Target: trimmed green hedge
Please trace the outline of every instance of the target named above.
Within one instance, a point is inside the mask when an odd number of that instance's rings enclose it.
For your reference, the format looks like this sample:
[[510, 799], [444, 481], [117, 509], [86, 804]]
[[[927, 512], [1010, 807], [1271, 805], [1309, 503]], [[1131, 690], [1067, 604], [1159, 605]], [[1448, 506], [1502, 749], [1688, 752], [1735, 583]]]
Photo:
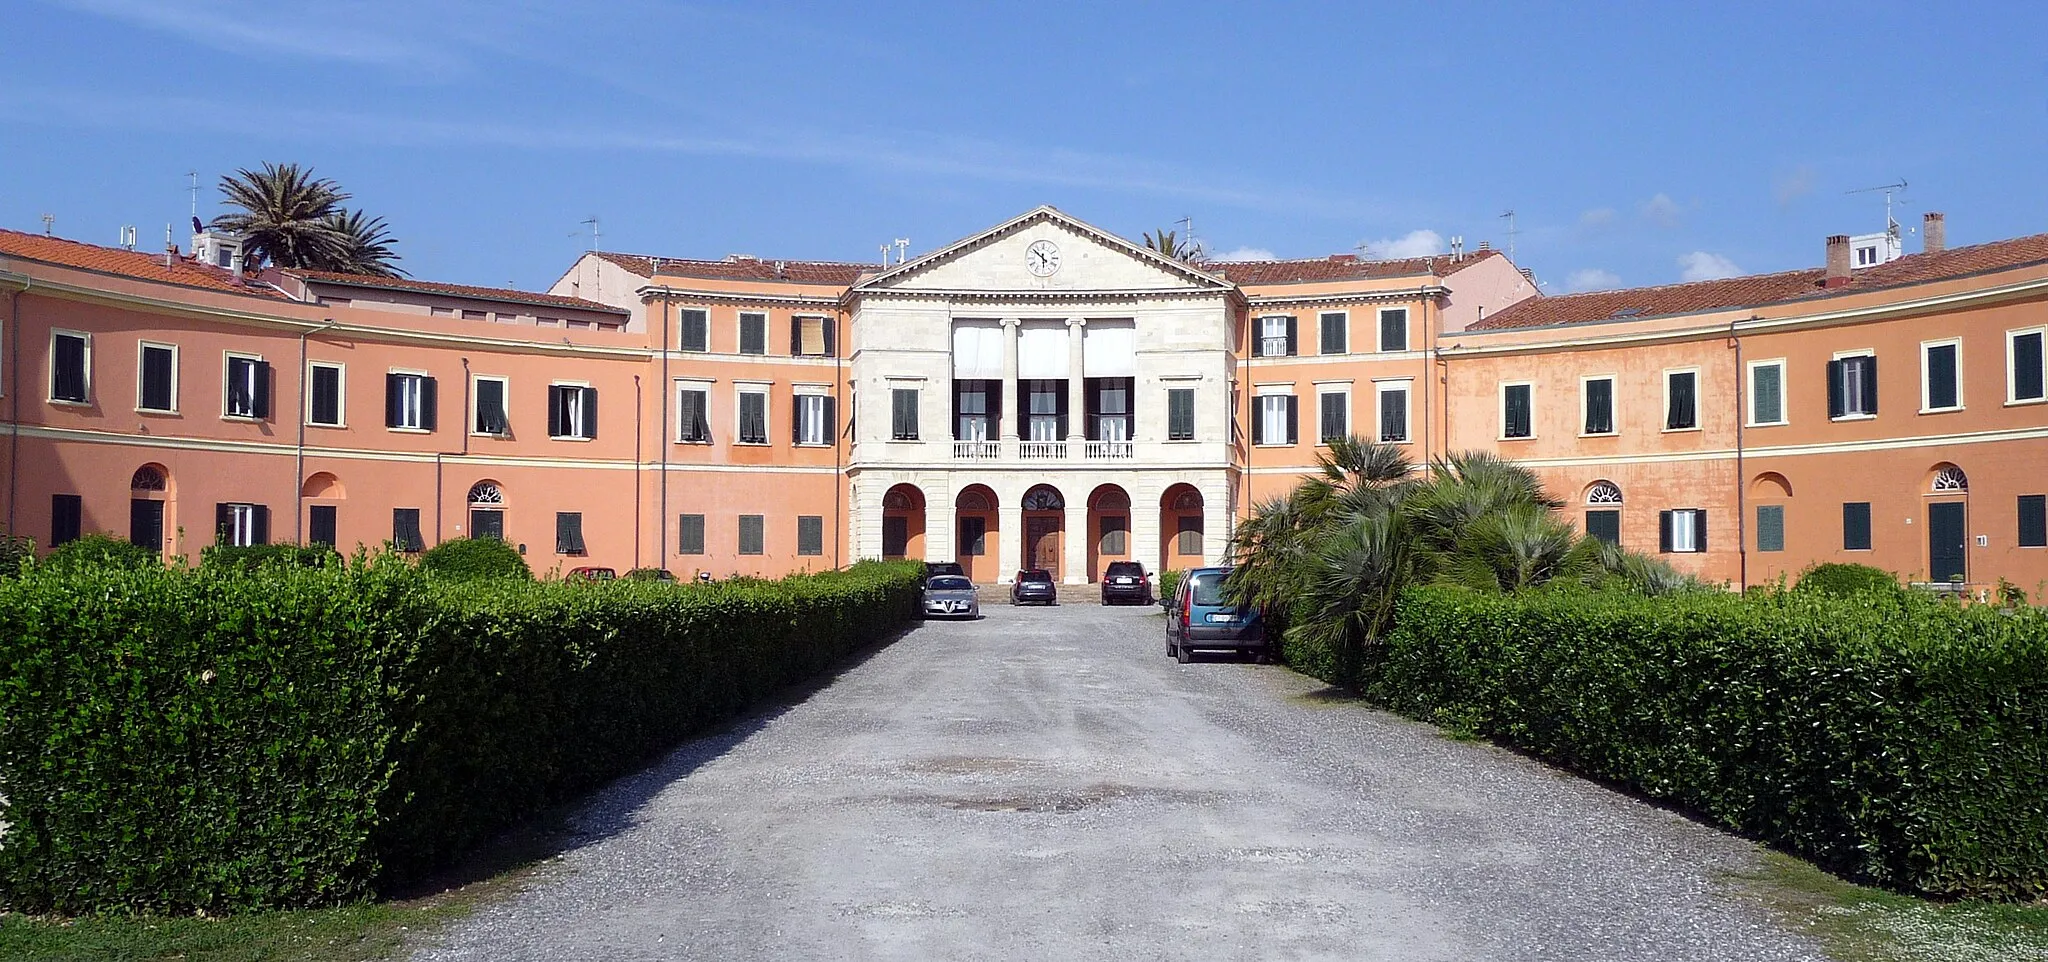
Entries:
[[1163, 600], [1173, 598], [1186, 574], [1186, 570], [1178, 569], [1168, 569], [1159, 574], [1158, 597]]
[[298, 545], [289, 543], [244, 546], [216, 545], [205, 547], [201, 553], [201, 564], [205, 566], [226, 567], [252, 571], [270, 565], [280, 565], [304, 567], [319, 567], [342, 560], [341, 556], [333, 547], [325, 545]]
[[1404, 593], [1395, 630], [1369, 669], [1368, 695], [1403, 712], [1465, 726], [1581, 772], [1677, 802], [1726, 827], [1812, 858], [1830, 869], [1892, 887], [1943, 896], [2037, 899], [2048, 893], [2048, 616], [1949, 604], [1907, 593], [1835, 599], [1816, 592], [1782, 592], [1753, 597], [1701, 592], [1651, 600], [1619, 593], [1545, 592], [1496, 597], [1436, 587]]
[[0, 817], [0, 909], [70, 913], [111, 910], [222, 911], [337, 903], [373, 894], [379, 885], [435, 868], [540, 807], [573, 797], [896, 629], [915, 615], [920, 570], [913, 564], [863, 564], [846, 571], [732, 585], [612, 584], [604, 590], [529, 581], [440, 583], [393, 555], [319, 568], [269, 567], [261, 571], [97, 568], [58, 575], [36, 565], [0, 586], [0, 791], [9, 800]]
[[510, 579], [531, 580], [533, 576], [530, 568], [515, 548], [500, 539], [492, 538], [447, 540], [423, 553], [418, 561], [421, 569], [445, 579], [454, 580], [485, 579]]
[[155, 551], [109, 535], [90, 533], [59, 546], [40, 562], [42, 566], [52, 569], [70, 571], [104, 567], [138, 569], [162, 567], [162, 559]]
[[1821, 593], [1844, 597], [1862, 592], [1875, 591], [1893, 595], [1904, 590], [1898, 578], [1888, 571], [1867, 565], [1835, 562], [1814, 565], [1804, 570], [1800, 575], [1794, 590]]

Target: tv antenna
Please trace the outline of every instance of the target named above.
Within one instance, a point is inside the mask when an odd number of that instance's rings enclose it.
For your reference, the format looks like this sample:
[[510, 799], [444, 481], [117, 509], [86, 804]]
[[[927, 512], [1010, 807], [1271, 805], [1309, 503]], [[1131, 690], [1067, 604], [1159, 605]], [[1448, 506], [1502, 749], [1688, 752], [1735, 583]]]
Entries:
[[1853, 194], [1883, 191], [1885, 203], [1886, 232], [1895, 239], [1899, 236], [1900, 226], [1892, 216], [1892, 209], [1894, 201], [1894, 195], [1907, 189], [1908, 183], [1903, 177], [1895, 183], [1873, 187], [1848, 190], [1845, 194]]
[[[601, 236], [599, 216], [594, 214], [579, 223], [589, 228], [590, 244], [590, 250], [594, 252], [599, 249], [599, 240]], [[576, 231], [567, 236], [579, 236], [582, 232]]]
[[55, 218], [54, 214], [48, 213], [43, 213], [40, 218], [44, 228], [45, 237], [53, 235], [53, 227]]
[[1508, 242], [1508, 253], [1511, 262], [1515, 260], [1516, 252], [1516, 239], [1519, 232], [1517, 226], [1517, 215], [1515, 210], [1511, 208], [1504, 211], [1499, 217], [1506, 220], [1508, 225], [1506, 233]]
[[897, 238], [892, 242], [897, 252], [897, 262], [899, 265], [905, 262], [907, 251], [907, 247], [910, 242], [908, 238]]
[[188, 174], [191, 203], [191, 216], [196, 219], [198, 215], [198, 198], [199, 188], [196, 170], [189, 170]]

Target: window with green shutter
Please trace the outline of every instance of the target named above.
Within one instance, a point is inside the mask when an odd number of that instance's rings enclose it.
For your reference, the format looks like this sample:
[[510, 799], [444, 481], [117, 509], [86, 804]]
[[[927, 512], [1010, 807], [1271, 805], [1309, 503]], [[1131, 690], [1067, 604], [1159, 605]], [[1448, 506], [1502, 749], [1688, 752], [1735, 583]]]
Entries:
[[919, 440], [918, 410], [920, 392], [916, 389], [896, 388], [891, 390], [892, 408], [892, 425], [891, 436], [893, 440]]
[[824, 520], [822, 516], [799, 516], [797, 535], [799, 555], [810, 556], [818, 556], [823, 554]]
[[705, 516], [701, 514], [683, 514], [679, 516], [678, 528], [679, 534], [678, 553], [682, 555], [705, 555]]
[[1195, 391], [1191, 388], [1172, 388], [1168, 390], [1169, 412], [1168, 440], [1193, 440], [1195, 436]]
[[1783, 392], [1783, 362], [1771, 362], [1753, 365], [1750, 369], [1751, 385], [1751, 405], [1750, 422], [1756, 425], [1772, 425], [1785, 423]]
[[1871, 505], [1867, 502], [1852, 502], [1843, 504], [1843, 550], [1870, 550], [1872, 545], [1871, 522]]
[[1762, 552], [1780, 552], [1785, 550], [1785, 510], [1783, 505], [1758, 505], [1757, 510], [1757, 551]]
[[2023, 547], [2048, 547], [2048, 495], [2020, 495], [2017, 500], [2018, 530], [2018, 546]]
[[765, 515], [740, 515], [739, 519], [738, 532], [738, 553], [742, 555], [761, 555], [765, 553]]
[[1326, 312], [1319, 315], [1320, 344], [1319, 353], [1323, 355], [1335, 355], [1347, 353], [1347, 332], [1348, 316], [1345, 312]]

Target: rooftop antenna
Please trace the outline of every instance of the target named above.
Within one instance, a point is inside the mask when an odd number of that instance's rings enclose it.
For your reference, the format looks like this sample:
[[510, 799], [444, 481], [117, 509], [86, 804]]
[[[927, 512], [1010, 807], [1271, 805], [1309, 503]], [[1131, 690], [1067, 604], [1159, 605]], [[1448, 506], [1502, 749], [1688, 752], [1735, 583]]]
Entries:
[[1904, 178], [1900, 178], [1896, 183], [1867, 188], [1856, 189], [1844, 192], [1850, 194], [1882, 191], [1884, 193], [1885, 205], [1886, 233], [1895, 240], [1899, 237], [1900, 225], [1893, 219], [1892, 210], [1895, 193], [1904, 191], [1908, 185]]
[[52, 236], [55, 217], [50, 213], [44, 213], [39, 217], [44, 227], [45, 236]]
[[1507, 221], [1508, 253], [1511, 262], [1515, 260], [1516, 252], [1516, 237], [1519, 232], [1516, 225], [1516, 211], [1511, 208], [1504, 211], [1499, 217]]
[[133, 251], [137, 243], [137, 227], [133, 225], [123, 225], [120, 229], [120, 246], [129, 251]]
[[[599, 249], [599, 240], [601, 236], [599, 216], [594, 214], [579, 223], [588, 226], [590, 235], [590, 250], [594, 252]], [[580, 232], [572, 232], [571, 236], [577, 236]]]
[[1361, 241], [1352, 247], [1360, 260], [1371, 260], [1371, 252], [1369, 243], [1365, 241]]
[[196, 169], [188, 171], [189, 189], [191, 200], [191, 216], [196, 219], [198, 215], [198, 198], [199, 188]]
[[1186, 238], [1186, 249], [1190, 254], [1191, 258], [1198, 259], [1201, 252], [1200, 246], [1197, 240], [1192, 215], [1185, 215], [1174, 222], [1183, 228]]
[[890, 263], [889, 258], [892, 244], [884, 243], [879, 246], [881, 257], [881, 263], [885, 268]]
[[894, 240], [893, 244], [897, 251], [897, 264], [905, 263], [907, 247], [910, 242], [908, 238], [898, 238]]

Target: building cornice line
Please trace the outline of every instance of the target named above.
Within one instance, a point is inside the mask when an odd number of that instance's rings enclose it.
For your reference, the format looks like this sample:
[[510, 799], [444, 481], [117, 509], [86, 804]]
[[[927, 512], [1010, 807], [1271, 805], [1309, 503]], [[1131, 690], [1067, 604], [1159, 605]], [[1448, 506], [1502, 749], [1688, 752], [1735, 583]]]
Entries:
[[1450, 288], [1440, 285], [1425, 285], [1420, 287], [1372, 291], [1361, 291], [1298, 295], [1245, 295], [1248, 305], [1254, 308], [1263, 308], [1287, 305], [1313, 306], [1342, 303], [1358, 303], [1393, 300], [1409, 300], [1426, 297], [1440, 297], [1450, 293]]
[[658, 296], [672, 301], [702, 301], [724, 303], [807, 306], [835, 310], [842, 302], [843, 297], [827, 295], [773, 294], [769, 293], [722, 291], [688, 288], [677, 288], [666, 285], [644, 285], [636, 290], [643, 302]]

